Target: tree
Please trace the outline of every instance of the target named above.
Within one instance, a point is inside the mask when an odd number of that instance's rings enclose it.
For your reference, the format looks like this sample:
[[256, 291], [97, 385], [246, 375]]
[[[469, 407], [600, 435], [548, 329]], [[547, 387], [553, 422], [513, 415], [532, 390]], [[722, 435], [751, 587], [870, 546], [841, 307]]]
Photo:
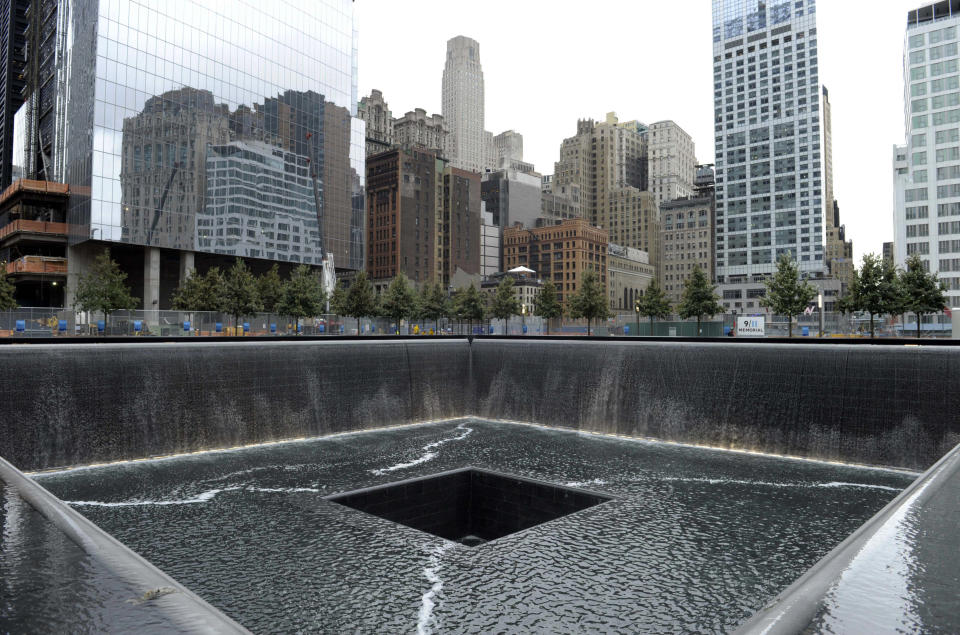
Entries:
[[6, 261], [0, 261], [0, 311], [10, 311], [19, 307], [14, 297], [15, 291], [15, 287], [6, 274]]
[[506, 320], [512, 316], [520, 314], [521, 310], [521, 304], [514, 293], [515, 282], [513, 277], [509, 275], [505, 275], [499, 283], [491, 301], [490, 314], [497, 319]]
[[357, 322], [357, 335], [361, 334], [361, 318], [375, 315], [377, 311], [377, 300], [375, 291], [365, 272], [360, 271], [356, 276], [347, 292], [344, 306], [341, 309], [343, 315], [356, 318]]
[[921, 337], [921, 324], [923, 315], [941, 312], [946, 304], [945, 289], [944, 283], [940, 281], [935, 273], [928, 273], [923, 266], [923, 262], [916, 253], [908, 257], [906, 270], [901, 273], [900, 279], [904, 300], [903, 305], [905, 310], [914, 312], [917, 317], [917, 337]]
[[650, 325], [650, 335], [653, 335], [653, 328], [654, 318], [660, 319], [664, 319], [670, 315], [672, 311], [672, 306], [664, 292], [659, 286], [654, 278], [650, 283], [643, 295], [637, 301], [640, 315], [649, 317]]
[[295, 332], [299, 332], [300, 319], [305, 317], [319, 315], [325, 310], [326, 296], [320, 277], [307, 265], [301, 264], [293, 272], [289, 280], [285, 283], [282, 298], [278, 307], [278, 312], [295, 318]]
[[223, 278], [218, 267], [213, 267], [204, 275], [199, 274], [196, 269], [192, 269], [184, 282], [175, 290], [172, 300], [172, 305], [175, 310], [192, 312], [201, 311], [222, 312], [224, 306], [223, 293], [224, 283]]
[[597, 273], [593, 270], [587, 270], [581, 278], [578, 290], [570, 300], [570, 316], [574, 318], [586, 318], [588, 322], [588, 336], [591, 335], [591, 323], [593, 319], [604, 319], [610, 315], [608, 302], [604, 288], [600, 282]]
[[102, 311], [105, 322], [111, 313], [118, 310], [133, 309], [140, 301], [131, 295], [125, 283], [128, 274], [121, 271], [118, 264], [110, 258], [110, 252], [107, 248], [97, 256], [88, 271], [79, 279], [74, 299], [74, 306], [82, 311]]
[[714, 285], [710, 283], [706, 276], [699, 267], [695, 266], [688, 279], [684, 281], [684, 290], [680, 302], [677, 307], [679, 316], [683, 319], [696, 316], [697, 320], [697, 335], [701, 334], [701, 318], [715, 315], [724, 312], [724, 308], [719, 304]]
[[801, 278], [797, 264], [789, 254], [782, 254], [778, 259], [776, 273], [765, 282], [767, 291], [765, 297], [760, 299], [760, 305], [771, 309], [774, 314], [788, 316], [788, 337], [792, 337], [792, 329], [793, 317], [803, 312], [811, 301], [817, 296], [817, 289], [811, 284]]
[[439, 282], [433, 284], [425, 284], [422, 290], [420, 301], [420, 313], [425, 320], [434, 320], [436, 327], [435, 332], [439, 333], [439, 319], [450, 313], [450, 301]]
[[282, 299], [283, 291], [283, 282], [279, 274], [279, 267], [275, 263], [268, 271], [257, 279], [257, 288], [262, 310], [269, 314], [276, 313]]
[[223, 293], [225, 311], [234, 317], [234, 326], [239, 326], [239, 320], [241, 316], [253, 314], [261, 310], [263, 305], [260, 300], [257, 280], [241, 258], [236, 258], [234, 264], [227, 273]]
[[483, 321], [485, 313], [485, 302], [482, 295], [476, 286], [472, 285], [458, 289], [454, 297], [454, 312], [457, 318], [461, 321], [468, 321], [471, 333], [474, 321]]
[[552, 281], [547, 279], [542, 285], [540, 290], [536, 297], [534, 310], [534, 314], [547, 320], [547, 333], [549, 333], [549, 320], [561, 317], [562, 313], [562, 306], [557, 298], [557, 291], [556, 287]]
[[381, 298], [381, 308], [383, 315], [392, 319], [395, 324], [395, 332], [399, 334], [401, 321], [415, 315], [418, 309], [418, 300], [416, 290], [411, 286], [407, 277], [401, 272], [393, 279]]
[[843, 299], [842, 305], [843, 311], [867, 311], [870, 316], [870, 328], [871, 338], [875, 336], [874, 316], [883, 314], [889, 310], [890, 306], [891, 290], [889, 276], [889, 270], [885, 273], [883, 263], [875, 253], [864, 254], [860, 269], [855, 268], [848, 291], [848, 295]]
[[341, 317], [347, 317], [347, 290], [344, 286], [342, 280], [338, 280], [334, 288], [330, 298], [330, 310], [334, 313]]

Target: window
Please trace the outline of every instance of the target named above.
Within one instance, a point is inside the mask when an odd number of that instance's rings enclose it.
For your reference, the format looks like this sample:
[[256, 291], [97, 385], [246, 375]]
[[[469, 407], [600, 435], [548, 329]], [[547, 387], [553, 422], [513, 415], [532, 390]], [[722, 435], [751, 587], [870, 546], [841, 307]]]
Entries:
[[[927, 200], [927, 190], [924, 186], [924, 188], [917, 188], [909, 189], [905, 190], [905, 201], [907, 202], [920, 201]], [[939, 193], [939, 188], [938, 189], [938, 195]]]
[[[927, 127], [928, 123], [927, 115], [917, 115], [912, 117], [911, 122], [911, 129], [918, 129]], [[937, 113], [939, 115], [943, 113]]]
[[925, 67], [913, 67], [910, 72], [910, 80], [912, 81], [924, 79], [926, 76]]
[[[942, 235], [949, 234], [960, 234], [960, 221], [949, 221], [938, 223], [938, 234]], [[909, 231], [909, 225], [908, 228]]]
[[921, 147], [926, 145], [926, 134], [913, 134], [911, 140], [911, 147]]
[[960, 160], [960, 147], [956, 146], [953, 147], [943, 148], [936, 150], [936, 158], [937, 162], [951, 161]]
[[[919, 64], [925, 62], [925, 57], [924, 50], [918, 50], [916, 51], [911, 51], [909, 55], [909, 64]], [[931, 59], [937, 59], [939, 58], [934, 58], [931, 50]]]
[[911, 49], [920, 47], [924, 45], [924, 34], [918, 34], [910, 37], [909, 42], [909, 46]]
[[915, 243], [907, 243], [907, 255], [918, 254], [929, 254], [929, 243], [925, 242], [919, 242]]
[[920, 99], [911, 101], [911, 112], [923, 112], [927, 110], [928, 103], [926, 99]]
[[927, 161], [926, 152], [914, 152], [912, 155], [912, 159], [911, 163], [915, 166], [920, 165], [926, 165]]
[[960, 93], [950, 93], [943, 95], [936, 96], [931, 99], [931, 109], [938, 109], [946, 107], [950, 107], [960, 105]]
[[956, 142], [960, 141], [960, 129], [953, 128], [955, 129], [943, 130], [936, 132], [935, 142], [939, 144], [951, 142]]

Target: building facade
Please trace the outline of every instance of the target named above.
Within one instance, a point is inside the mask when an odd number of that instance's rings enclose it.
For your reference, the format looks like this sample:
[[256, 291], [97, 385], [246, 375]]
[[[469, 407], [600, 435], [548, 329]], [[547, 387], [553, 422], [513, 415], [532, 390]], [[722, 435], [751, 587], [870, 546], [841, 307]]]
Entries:
[[391, 149], [394, 143], [394, 121], [391, 111], [380, 90], [372, 89], [371, 95], [363, 97], [358, 104], [357, 111], [358, 118], [364, 121], [366, 134], [365, 142], [365, 156], [371, 156]]
[[584, 219], [570, 219], [553, 225], [534, 228], [527, 228], [517, 225], [505, 229], [503, 238], [504, 268], [508, 270], [522, 266], [534, 270], [542, 280], [551, 280], [556, 285], [559, 301], [566, 306], [570, 298], [577, 292], [582, 275], [589, 270], [595, 271], [604, 288], [604, 293], [608, 295], [607, 246], [610, 238], [606, 230], [592, 226]]
[[452, 284], [453, 280], [465, 276], [479, 276], [481, 269], [481, 248], [480, 243], [481, 229], [481, 189], [480, 174], [445, 165], [440, 172], [441, 185], [438, 189], [440, 205], [437, 211], [437, 279], [446, 289]]
[[401, 272], [414, 283], [433, 283], [436, 279], [437, 215], [435, 206], [437, 182], [436, 155], [428, 151], [395, 149], [367, 158], [367, 227], [368, 245], [366, 263], [366, 271], [376, 286], [384, 286]]
[[479, 173], [483, 171], [487, 164], [484, 135], [484, 82], [480, 59], [479, 42], [464, 36], [457, 36], [447, 41], [446, 61], [443, 73], [442, 88], [442, 114], [453, 137], [451, 160], [453, 167]]
[[446, 158], [450, 155], [449, 142], [449, 131], [445, 121], [440, 114], [427, 115], [424, 109], [418, 108], [413, 111], [407, 112], [404, 116], [393, 121], [393, 143], [404, 148], [422, 148], [436, 151], [440, 157]]
[[499, 169], [483, 173], [481, 180], [481, 196], [487, 213], [491, 215], [492, 223], [502, 230], [518, 222], [531, 228], [541, 214], [541, 190], [539, 177], [511, 169]]
[[656, 280], [656, 269], [650, 264], [649, 255], [645, 252], [634, 248], [624, 247], [611, 243], [608, 246], [608, 286], [611, 311], [622, 312], [633, 312], [636, 300], [645, 292], [651, 281]]
[[480, 275], [484, 280], [501, 271], [501, 227], [493, 223], [493, 215], [485, 210], [485, 203], [481, 202], [481, 227], [480, 248], [481, 252]]
[[647, 144], [648, 188], [655, 196], [659, 203], [684, 197], [690, 197], [693, 193], [696, 162], [694, 143], [690, 135], [672, 121], [662, 121], [651, 124], [646, 132]]
[[[31, 3], [27, 0], [4, 0], [0, 5], [0, 190], [10, 185], [14, 177], [12, 170], [14, 126], [14, 118], [23, 102], [23, 93], [25, 86], [25, 55], [27, 23], [27, 10]], [[18, 173], [17, 178], [23, 176]]]
[[696, 267], [712, 280], [714, 276], [713, 263], [713, 200], [709, 197], [688, 197], [662, 203], [661, 212], [663, 221], [660, 237], [661, 258], [658, 273], [660, 286], [671, 303], [676, 304], [681, 300], [685, 282]]
[[775, 271], [778, 256], [790, 253], [806, 276], [817, 280], [826, 274], [825, 249], [824, 151], [821, 124], [822, 105], [819, 82], [815, 3], [811, 0], [772, 0], [768, 2], [733, 0], [713, 0], [713, 58], [716, 176], [716, 279], [722, 288], [741, 288], [764, 279]]
[[[356, 39], [352, 3], [346, 0], [286, 0], [259, 7], [233, 0], [214, 5], [194, 0], [180, 0], [146, 5], [92, 0], [78, 0], [50, 26], [49, 14], [29, 15], [28, 45], [31, 29], [54, 30], [45, 36], [57, 54], [43, 57], [37, 69], [28, 71], [46, 79], [35, 85], [17, 116], [25, 169], [42, 165], [46, 174], [69, 184], [68, 296], [93, 256], [106, 245], [128, 275], [128, 281], [146, 309], [168, 308], [171, 294], [190, 270], [228, 264], [239, 250], [251, 254], [250, 266], [263, 271], [275, 261], [316, 264], [331, 253], [337, 268], [363, 268], [364, 123], [356, 115]], [[296, 252], [293, 225], [275, 214], [290, 201], [269, 195], [291, 185], [278, 183], [280, 169], [294, 186], [301, 242]], [[282, 223], [292, 225], [286, 252], [277, 246]], [[302, 213], [304, 182], [312, 211], [307, 219]], [[258, 55], [245, 48], [252, 41], [268, 43]], [[257, 196], [240, 198], [235, 188], [241, 184]], [[221, 29], [224, 13], [231, 15], [230, 29]], [[215, 182], [207, 171], [217, 170]]]
[[938, 2], [908, 12], [904, 43], [903, 63], [906, 137], [905, 145], [894, 147], [893, 167], [894, 189], [894, 261], [902, 267], [910, 255], [917, 254], [931, 272], [936, 272], [947, 287], [947, 296], [949, 306], [960, 306], [960, 91], [960, 65], [958, 34], [960, 23], [960, 5], [956, 2]]
[[576, 136], [564, 140], [561, 145], [560, 160], [556, 164], [551, 186], [554, 196], [562, 192], [579, 199], [580, 214], [591, 223], [608, 231], [610, 241], [625, 247], [631, 247], [645, 251], [650, 255], [651, 263], [657, 265], [660, 216], [655, 196], [647, 191], [647, 127], [635, 121], [620, 122], [614, 113], [608, 113], [605, 121], [598, 123], [592, 120], [578, 120]]

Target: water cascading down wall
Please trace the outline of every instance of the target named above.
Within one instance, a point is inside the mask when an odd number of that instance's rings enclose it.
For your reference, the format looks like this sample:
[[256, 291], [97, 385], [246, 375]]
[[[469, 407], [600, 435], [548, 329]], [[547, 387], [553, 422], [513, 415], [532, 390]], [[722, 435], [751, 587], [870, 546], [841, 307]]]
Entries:
[[925, 469], [960, 441], [960, 347], [829, 346], [732, 342], [676, 342], [455, 339], [415, 340], [39, 345], [0, 346], [1, 387], [0, 455], [25, 471], [212, 449], [469, 415], [574, 429], [848, 462]]

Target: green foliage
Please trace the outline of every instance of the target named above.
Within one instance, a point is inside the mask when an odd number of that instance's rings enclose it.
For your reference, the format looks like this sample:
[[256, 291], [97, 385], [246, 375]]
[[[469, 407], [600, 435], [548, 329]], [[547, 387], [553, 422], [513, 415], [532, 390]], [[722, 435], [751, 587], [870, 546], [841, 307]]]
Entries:
[[337, 313], [341, 315], [357, 318], [357, 334], [361, 335], [360, 326], [360, 318], [376, 315], [378, 307], [375, 291], [365, 272], [360, 271], [356, 276], [347, 292], [344, 304]]
[[432, 284], [424, 284], [420, 299], [420, 314], [426, 320], [433, 320], [436, 324], [436, 332], [439, 332], [439, 320], [443, 317], [451, 312], [451, 303], [439, 282]]
[[515, 282], [513, 276], [507, 275], [501, 279], [491, 301], [490, 312], [493, 317], [504, 320], [508, 319], [512, 316], [521, 314], [521, 304], [514, 293]]
[[917, 336], [920, 338], [922, 315], [941, 312], [946, 304], [945, 289], [944, 283], [940, 281], [935, 273], [928, 273], [923, 266], [923, 262], [917, 254], [912, 254], [907, 261], [907, 269], [900, 274], [899, 279], [903, 300], [902, 306], [904, 310], [914, 312], [917, 317]]
[[653, 279], [641, 297], [637, 299], [636, 305], [639, 309], [638, 313], [649, 318], [650, 322], [650, 335], [653, 335], [653, 324], [654, 318], [661, 319], [667, 318], [672, 312], [672, 307], [665, 293], [659, 286], [656, 280]]
[[792, 323], [793, 317], [803, 312], [811, 301], [817, 296], [817, 289], [811, 284], [801, 278], [797, 264], [789, 254], [779, 256], [776, 273], [766, 281], [767, 295], [760, 299], [760, 305], [771, 309], [774, 314], [781, 315], [789, 317], [788, 336], [792, 337]]
[[588, 270], [582, 275], [578, 289], [569, 302], [570, 316], [574, 318], [586, 318], [588, 322], [588, 335], [591, 335], [591, 322], [595, 319], [604, 319], [610, 316], [609, 307], [604, 288], [596, 272], [592, 270]]
[[278, 307], [278, 312], [295, 318], [295, 325], [298, 331], [301, 318], [318, 315], [324, 312], [326, 300], [326, 294], [319, 276], [307, 265], [301, 264], [293, 272], [289, 280], [285, 283], [282, 298]]
[[14, 297], [15, 291], [15, 287], [6, 274], [6, 261], [0, 261], [0, 311], [10, 311], [19, 307]]
[[257, 281], [242, 259], [237, 258], [233, 266], [228, 270], [223, 291], [224, 309], [228, 314], [234, 316], [236, 326], [241, 316], [254, 314], [262, 309]]
[[225, 283], [218, 267], [213, 267], [204, 275], [200, 275], [195, 268], [191, 270], [188, 277], [174, 292], [172, 305], [175, 310], [195, 312], [196, 311], [209, 311], [220, 312], [224, 310], [224, 303], [223, 292]]
[[700, 334], [700, 325], [703, 317], [708, 317], [724, 312], [724, 308], [718, 303], [719, 299], [715, 292], [715, 287], [707, 278], [700, 268], [695, 266], [690, 276], [684, 283], [684, 290], [680, 302], [677, 307], [678, 314], [683, 319], [696, 316], [697, 320], [697, 333]]
[[267, 272], [258, 278], [257, 285], [259, 299], [262, 306], [262, 310], [270, 314], [276, 313], [282, 299], [283, 291], [283, 282], [279, 274], [279, 267], [275, 263]]
[[854, 270], [847, 296], [843, 297], [841, 309], [845, 311], [867, 311], [870, 316], [870, 329], [871, 337], [875, 336], [875, 326], [874, 317], [892, 311], [899, 312], [897, 304], [894, 300], [897, 292], [897, 278], [895, 270], [891, 264], [886, 264], [875, 254], [871, 253], [863, 256], [861, 267]]
[[102, 311], [105, 319], [114, 311], [134, 308], [140, 301], [131, 295], [125, 283], [127, 274], [121, 271], [118, 264], [110, 258], [109, 248], [97, 256], [88, 271], [80, 277], [74, 297], [74, 306], [82, 311]]
[[552, 281], [548, 279], [542, 285], [535, 302], [534, 314], [548, 320], [561, 317], [562, 313], [562, 306], [557, 297], [557, 291], [556, 287]]
[[455, 316], [461, 321], [467, 321], [471, 326], [471, 331], [474, 322], [478, 322], [483, 320], [485, 313], [485, 301], [481, 293], [475, 285], [460, 288], [456, 291], [453, 301], [453, 308]]
[[344, 286], [342, 280], [338, 280], [335, 286], [332, 294], [330, 298], [330, 307], [333, 312], [339, 316], [348, 316], [347, 312], [348, 308], [347, 303], [347, 290]]
[[416, 315], [418, 310], [418, 300], [416, 291], [411, 285], [407, 277], [401, 272], [393, 279], [381, 298], [381, 310], [384, 316], [391, 318], [394, 322], [396, 328], [395, 332], [399, 333], [401, 321]]

